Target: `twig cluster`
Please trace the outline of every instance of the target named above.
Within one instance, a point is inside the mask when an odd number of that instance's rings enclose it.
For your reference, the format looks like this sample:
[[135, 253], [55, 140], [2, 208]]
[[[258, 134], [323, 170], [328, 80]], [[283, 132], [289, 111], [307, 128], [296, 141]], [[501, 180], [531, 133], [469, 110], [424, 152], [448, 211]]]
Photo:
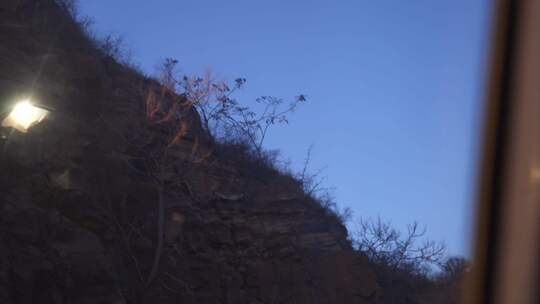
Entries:
[[392, 227], [389, 222], [384, 222], [378, 217], [376, 221], [370, 220], [360, 219], [358, 223], [358, 231], [355, 232], [354, 244], [358, 250], [366, 254], [375, 263], [389, 268], [393, 270], [405, 270], [412, 273], [425, 273], [432, 266], [440, 266], [445, 256], [446, 249], [444, 244], [439, 242], [435, 242], [425, 238], [426, 231], [425, 227], [421, 228], [417, 222], [407, 225], [407, 230], [403, 233]]
[[214, 140], [225, 142], [238, 142], [247, 143], [258, 154], [262, 154], [264, 141], [271, 126], [288, 123], [288, 115], [295, 111], [298, 105], [306, 100], [305, 95], [300, 95], [287, 104], [283, 99], [272, 96], [263, 96], [256, 98], [255, 102], [260, 111], [257, 111], [235, 99], [234, 94], [246, 84], [246, 78], [237, 78], [232, 85], [225, 82], [217, 81], [210, 72], [205, 73], [203, 77], [195, 76], [179, 75], [177, 67], [178, 63], [177, 59], [167, 58], [159, 68], [159, 78], [162, 84], [173, 92], [184, 96], [191, 106], [197, 110], [201, 118], [203, 129]]

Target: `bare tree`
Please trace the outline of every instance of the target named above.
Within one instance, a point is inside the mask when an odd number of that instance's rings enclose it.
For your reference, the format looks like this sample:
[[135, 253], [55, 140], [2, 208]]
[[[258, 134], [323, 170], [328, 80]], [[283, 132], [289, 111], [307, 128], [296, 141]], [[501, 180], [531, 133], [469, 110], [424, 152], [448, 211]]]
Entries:
[[358, 230], [355, 234], [353, 242], [358, 250], [364, 253], [374, 262], [379, 265], [387, 267], [392, 270], [404, 270], [413, 273], [423, 273], [433, 266], [439, 266], [443, 260], [446, 251], [444, 243], [435, 242], [425, 238], [426, 229], [420, 227], [417, 222], [407, 225], [407, 230], [403, 233], [392, 227], [389, 222], [384, 222], [378, 217], [376, 221], [370, 220], [360, 219], [358, 223]]
[[[150, 270], [144, 279], [140, 273], [141, 279], [146, 287], [150, 286], [161, 272], [160, 265], [164, 250], [164, 230], [166, 218], [166, 209], [165, 200], [176, 192], [167, 190], [172, 187], [176, 187], [185, 182], [177, 172], [186, 169], [184, 159], [179, 158], [177, 152], [182, 138], [188, 133], [190, 118], [190, 109], [184, 97], [172, 94], [164, 86], [157, 85], [148, 89], [144, 107], [144, 116], [141, 120], [139, 109], [134, 109], [133, 115], [138, 116], [130, 120], [135, 123], [129, 131], [123, 134], [113, 128], [122, 138], [127, 147], [127, 152], [122, 154], [134, 174], [154, 185], [156, 192], [156, 244]], [[198, 161], [196, 155], [197, 144], [193, 144], [191, 152], [193, 164]], [[104, 118], [103, 122], [108, 124]], [[137, 268], [138, 273], [142, 272]]]
[[261, 110], [257, 112], [251, 107], [241, 103], [234, 97], [234, 93], [243, 87], [246, 82], [246, 78], [237, 78], [232, 85], [216, 80], [208, 70], [203, 77], [193, 76], [178, 76], [177, 66], [178, 60], [169, 58], [164, 61], [159, 70], [159, 78], [163, 85], [173, 91], [186, 97], [189, 104], [197, 110], [201, 117], [203, 128], [209, 136], [215, 140], [247, 142], [259, 155], [263, 152], [262, 147], [270, 127], [274, 125], [288, 123], [288, 115], [294, 111], [300, 103], [306, 100], [306, 95], [300, 95], [287, 104], [283, 99], [272, 96], [261, 96], [254, 101]]
[[[176, 173], [180, 161], [174, 153], [176, 147], [180, 141], [188, 132], [188, 125], [186, 116], [189, 111], [182, 97], [165, 93], [166, 88], [159, 88], [154, 90], [149, 91], [146, 101], [146, 121], [143, 121], [140, 135], [147, 144], [141, 148], [146, 154], [144, 161], [144, 174], [153, 182], [156, 187], [157, 193], [157, 242], [151, 269], [146, 280], [146, 286], [150, 285], [158, 275], [161, 258], [163, 254], [164, 242], [165, 210], [165, 199], [166, 193], [170, 195], [174, 192], [168, 192], [167, 188], [183, 182]], [[158, 89], [162, 94], [156, 93]]]
[[440, 266], [445, 254], [445, 244], [434, 242], [425, 238], [426, 228], [420, 228], [417, 222], [408, 225], [404, 233], [392, 227], [389, 222], [383, 222], [380, 218], [376, 220], [359, 219], [358, 229], [353, 237], [353, 244], [371, 260], [374, 265], [374, 269], [378, 282], [385, 290], [382, 303], [402, 303], [418, 290], [429, 285], [429, 275], [435, 266]]

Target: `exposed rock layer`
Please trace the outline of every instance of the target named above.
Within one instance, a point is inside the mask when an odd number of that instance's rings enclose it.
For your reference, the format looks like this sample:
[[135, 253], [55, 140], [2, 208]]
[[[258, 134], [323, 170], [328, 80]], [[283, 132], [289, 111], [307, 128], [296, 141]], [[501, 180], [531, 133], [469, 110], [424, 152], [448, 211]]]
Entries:
[[[375, 303], [379, 292], [374, 276], [365, 258], [351, 250], [343, 225], [298, 191], [298, 184], [277, 174], [260, 176], [241, 170], [235, 163], [216, 155], [202, 134], [195, 111], [188, 109], [183, 118], [189, 127], [187, 133], [171, 152], [172, 166], [160, 179], [163, 183], [159, 185], [144, 176], [144, 165], [138, 166], [137, 157], [147, 159], [154, 143], [163, 141], [167, 127], [146, 125], [143, 121], [145, 100], [156, 83], [97, 51], [64, 11], [51, 0], [2, 0], [0, 4], [0, 106], [6, 110], [17, 98], [31, 96], [33, 100], [55, 109], [50, 118], [25, 134], [12, 132], [1, 142], [0, 165], [0, 303], [273, 303]], [[157, 203], [161, 192], [166, 205], [163, 249], [156, 278], [146, 285], [156, 249]], [[131, 145], [139, 147], [134, 153]]]

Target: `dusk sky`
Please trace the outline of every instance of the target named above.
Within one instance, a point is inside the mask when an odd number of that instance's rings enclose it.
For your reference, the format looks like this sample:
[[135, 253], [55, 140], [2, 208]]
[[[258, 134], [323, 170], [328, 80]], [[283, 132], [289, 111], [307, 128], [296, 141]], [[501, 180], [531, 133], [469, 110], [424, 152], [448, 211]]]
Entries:
[[355, 218], [381, 216], [400, 228], [415, 220], [427, 226], [429, 238], [445, 241], [451, 254], [468, 254], [472, 220], [481, 125], [481, 115], [490, 28], [490, 2], [486, 0], [396, 0], [392, 1], [354, 0], [331, 1], [313, 0], [248, 1], [170, 0], [81, 0], [81, 13], [93, 17], [97, 34], [112, 33], [123, 35], [135, 61], [150, 75], [157, 64], [167, 56], [179, 59], [182, 71], [188, 74], [203, 73], [208, 67], [222, 80], [232, 80], [239, 76], [247, 78], [246, 87], [237, 97], [250, 103], [258, 95], [271, 95], [291, 99], [302, 92], [309, 98], [290, 119], [290, 124], [270, 131], [265, 147], [281, 150], [284, 159], [290, 159], [294, 168], [300, 168], [309, 146], [313, 144], [312, 171], [326, 167], [326, 186], [335, 188], [335, 195], [340, 206], [353, 208]]

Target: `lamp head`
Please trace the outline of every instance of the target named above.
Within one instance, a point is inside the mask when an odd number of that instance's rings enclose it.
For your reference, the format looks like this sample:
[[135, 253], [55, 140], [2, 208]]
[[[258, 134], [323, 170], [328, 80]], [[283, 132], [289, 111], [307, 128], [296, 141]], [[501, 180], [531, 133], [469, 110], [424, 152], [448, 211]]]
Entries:
[[24, 133], [28, 131], [28, 129], [42, 121], [49, 113], [47, 109], [34, 105], [30, 100], [26, 99], [27, 100], [22, 100], [16, 103], [9, 115], [2, 121], [2, 127], [11, 127], [16, 129]]

